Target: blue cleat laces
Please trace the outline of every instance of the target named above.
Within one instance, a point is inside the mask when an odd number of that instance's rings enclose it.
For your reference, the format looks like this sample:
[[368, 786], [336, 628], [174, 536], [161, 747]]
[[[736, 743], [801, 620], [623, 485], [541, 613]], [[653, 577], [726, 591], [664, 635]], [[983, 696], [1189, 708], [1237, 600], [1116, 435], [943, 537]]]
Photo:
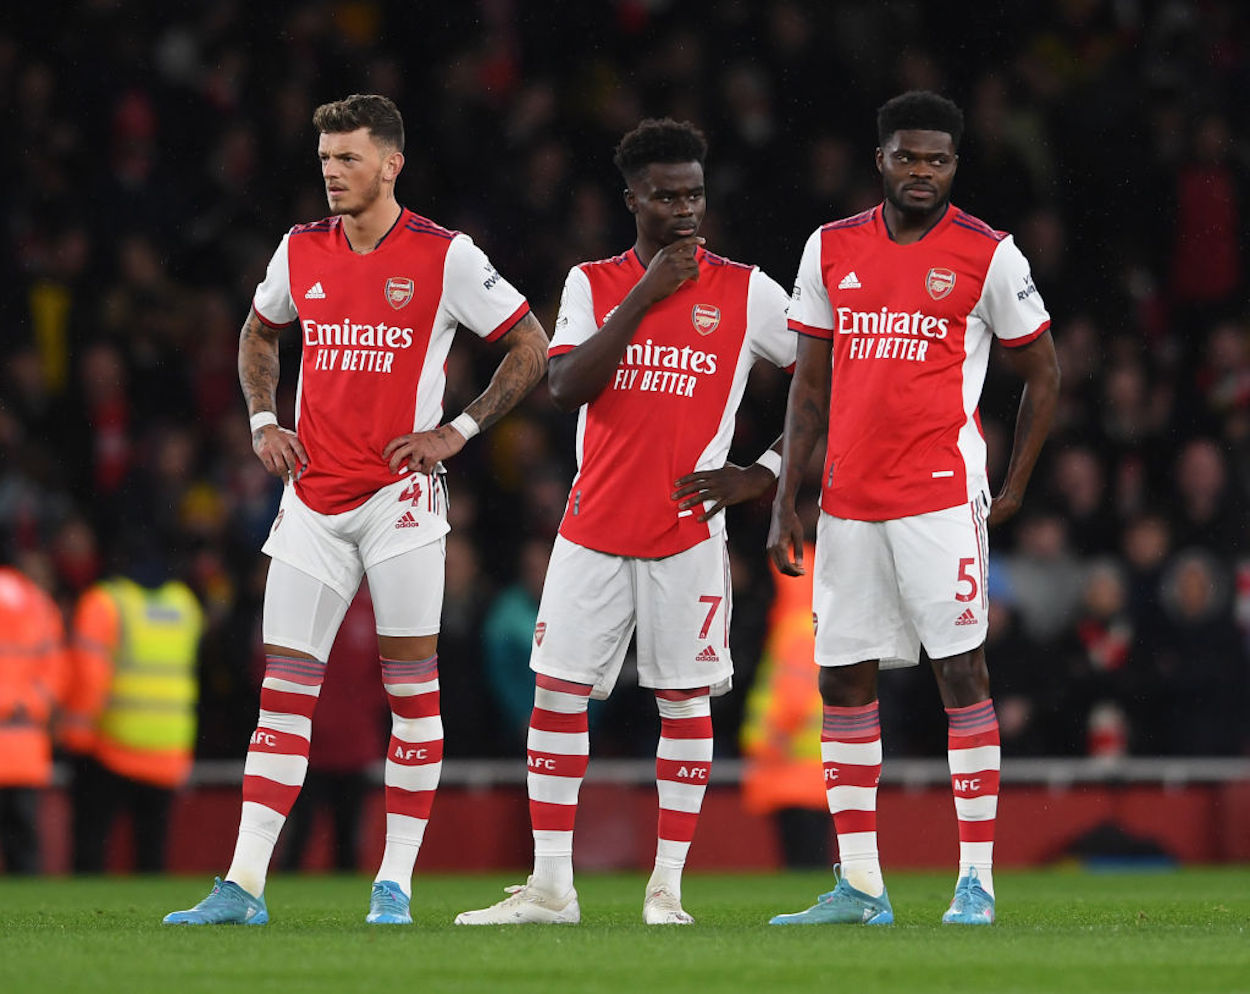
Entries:
[[223, 881], [217, 876], [210, 894], [192, 908], [167, 914], [163, 919], [164, 924], [202, 925], [227, 924], [262, 925], [270, 921], [263, 895], [255, 898], [232, 881]]
[[410, 912], [410, 899], [395, 881], [376, 881], [372, 887], [369, 912], [365, 920], [373, 924], [412, 924]]
[[953, 898], [947, 911], [943, 914], [942, 921], [948, 924], [979, 925], [993, 924], [995, 920], [995, 899], [987, 893], [981, 885], [979, 875], [975, 867], [971, 867], [968, 873], [958, 881]]

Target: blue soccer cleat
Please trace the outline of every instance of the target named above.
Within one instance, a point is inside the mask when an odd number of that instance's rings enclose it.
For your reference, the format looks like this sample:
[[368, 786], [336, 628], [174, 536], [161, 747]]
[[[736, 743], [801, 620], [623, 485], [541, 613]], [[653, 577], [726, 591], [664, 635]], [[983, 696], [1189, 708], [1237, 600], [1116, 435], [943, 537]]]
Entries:
[[373, 924], [411, 924], [412, 920], [409, 909], [410, 899], [395, 881], [378, 881], [373, 883], [370, 900], [370, 906], [366, 921]]
[[995, 899], [986, 892], [981, 885], [977, 870], [973, 866], [966, 875], [958, 881], [953, 898], [947, 911], [943, 914], [942, 921], [948, 924], [977, 925], [986, 925], [993, 924], [995, 920]]
[[163, 924], [201, 925], [228, 924], [262, 925], [270, 921], [263, 896], [254, 897], [233, 882], [223, 881], [218, 876], [209, 895], [191, 909], [172, 912], [163, 918]]
[[768, 923], [774, 925], [797, 925], [850, 923], [872, 925], [886, 925], [895, 923], [892, 908], [886, 891], [876, 898], [849, 886], [845, 879], [838, 877], [838, 866], [833, 869], [838, 882], [833, 890], [821, 895], [815, 905], [801, 912], [774, 916]]

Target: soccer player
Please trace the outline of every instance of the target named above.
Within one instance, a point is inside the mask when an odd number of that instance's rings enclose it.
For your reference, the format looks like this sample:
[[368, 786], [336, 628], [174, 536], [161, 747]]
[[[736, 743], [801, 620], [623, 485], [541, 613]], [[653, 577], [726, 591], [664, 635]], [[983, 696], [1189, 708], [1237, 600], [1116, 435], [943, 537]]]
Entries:
[[[989, 925], [996, 915], [991, 862], [999, 770], [999, 740], [985, 657], [987, 530], [1015, 514], [1051, 423], [1058, 393], [1059, 371], [1046, 312], [1025, 260], [1011, 238], [949, 203], [964, 117], [956, 104], [931, 92], [911, 91], [879, 108], [877, 161], [885, 202], [861, 214], [822, 226], [809, 237], [803, 252], [789, 313], [789, 326], [799, 333], [798, 359], [787, 408], [783, 465], [767, 545], [777, 568], [791, 576], [804, 573], [802, 529], [795, 505], [801, 478], [818, 438], [828, 430], [814, 568], [815, 656], [824, 708], [822, 751], [827, 797], [839, 840], [841, 879], [811, 909], [772, 918], [772, 924], [847, 922], [888, 925], [894, 917], [879, 865], [876, 835], [876, 793], [882, 758], [877, 696], [878, 669], [917, 664], [921, 644], [928, 654], [949, 719], [948, 751], [960, 843], [958, 883], [944, 922]], [[990, 501], [985, 447], [976, 412], [993, 339], [1024, 383], [1005, 483]]]
[[681, 902], [681, 877], [713, 759], [710, 698], [730, 687], [730, 585], [723, 508], [764, 494], [773, 484], [781, 439], [754, 464], [744, 468], [725, 463], [749, 369], [759, 357], [787, 369], [795, 358], [795, 337], [785, 328], [785, 291], [759, 270], [709, 253], [697, 233], [705, 213], [704, 138], [691, 124], [650, 119], [623, 137], [613, 160], [626, 181], [625, 204], [636, 220], [636, 243], [624, 255], [572, 267], [566, 282], [550, 353], [549, 386], [557, 407], [578, 411], [577, 469], [546, 577], [530, 659], [537, 683], [527, 745], [530, 809], [535, 848], [533, 875], [497, 905], [458, 915], [457, 924], [576, 923], [581, 915], [573, 883], [572, 838], [579, 789], [588, 764], [587, 703], [610, 693], [635, 631], [639, 682], [654, 691], [661, 721], [656, 767], [659, 808], [655, 867], [645, 890], [643, 920], [648, 924], [690, 924]]
[[[165, 916], [168, 924], [264, 923], [269, 918], [262, 892], [274, 846], [306, 773], [313, 714], [331, 645], [363, 574], [367, 574], [374, 607], [383, 683], [393, 716], [385, 768], [386, 846], [372, 892], [367, 922], [408, 924], [412, 874], [441, 770], [442, 737], [436, 652], [444, 581], [444, 537], [448, 530], [442, 463], [514, 406], [543, 376], [548, 340], [525, 300], [494, 268], [472, 241], [398, 205], [393, 188], [404, 163], [403, 119], [392, 101], [379, 95], [357, 95], [318, 107], [313, 118], [331, 218], [294, 227], [281, 239], [240, 336], [239, 367], [257, 455], [270, 472], [288, 481], [265, 551], [271, 558], [262, 617], [266, 661], [258, 726], [251, 740], [244, 773], [242, 814], [233, 861], [225, 877], [197, 907]], [[458, 323], [506, 350], [488, 388], [451, 422], [441, 425], [445, 361]], [[276, 414], [279, 329], [297, 320], [303, 346], [295, 431], [280, 427]]]

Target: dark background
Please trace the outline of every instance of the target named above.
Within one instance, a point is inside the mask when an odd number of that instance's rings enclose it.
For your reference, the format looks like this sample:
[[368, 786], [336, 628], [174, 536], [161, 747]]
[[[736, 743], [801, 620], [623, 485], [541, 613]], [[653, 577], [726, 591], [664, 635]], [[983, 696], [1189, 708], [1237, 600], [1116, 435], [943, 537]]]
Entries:
[[[993, 536], [991, 665], [1007, 754], [1246, 754], [1250, 574], [1245, 507], [1250, 479], [1250, 336], [1246, 310], [1247, 14], [1239, 2], [741, 2], [449, 2], [155, 3], [96, 1], [15, 5], [0, 25], [0, 166], [7, 190], [0, 232], [0, 526], [22, 565], [68, 608], [142, 532], [155, 535], [204, 600], [210, 621], [202, 655], [201, 757], [241, 756], [255, 718], [255, 659], [265, 559], [258, 554], [279, 494], [252, 454], [235, 371], [236, 336], [269, 256], [289, 225], [325, 215], [310, 118], [315, 105], [361, 90], [389, 94], [405, 113], [408, 157], [397, 191], [403, 205], [472, 235], [551, 327], [567, 267], [627, 249], [634, 235], [610, 158], [615, 142], [644, 115], [694, 120], [710, 139], [708, 246], [791, 284], [804, 238], [818, 225], [877, 203], [874, 108], [899, 91], [918, 86], [948, 93], [968, 115], [954, 202], [1017, 238], [1050, 311], [1065, 378], [1060, 416], [1019, 520]], [[450, 468], [453, 506], [441, 664], [448, 756], [519, 754], [528, 687], [526, 602], [549, 548], [573, 471], [573, 417], [557, 413], [541, 386], [504, 424], [469, 445]], [[762, 558], [768, 503], [730, 511], [735, 560], [737, 690], [716, 704], [718, 754], [734, 753], [742, 698], [759, 655], [773, 588]], [[946, 722], [924, 669], [882, 680], [886, 751], [938, 755]], [[596, 754], [645, 755], [654, 747], [654, 708], [628, 680], [596, 720]], [[750, 462], [781, 429], [786, 380], [760, 369], [744, 401], [733, 458]], [[994, 483], [1000, 481], [1019, 392], [995, 362], [982, 405]], [[499, 354], [461, 336], [448, 368], [450, 413], [482, 389]], [[283, 422], [291, 425], [298, 339], [284, 351]], [[484, 629], [522, 646], [503, 655], [483, 642]]]

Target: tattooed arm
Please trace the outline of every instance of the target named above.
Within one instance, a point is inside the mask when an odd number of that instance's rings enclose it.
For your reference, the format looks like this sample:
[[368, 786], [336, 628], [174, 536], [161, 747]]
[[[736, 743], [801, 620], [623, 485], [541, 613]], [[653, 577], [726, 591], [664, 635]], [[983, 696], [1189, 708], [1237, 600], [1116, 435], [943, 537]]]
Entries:
[[1002, 489], [993, 499], [988, 520], [990, 527], [1007, 520], [1019, 510], [1027, 484], [1053, 420], [1058, 402], [1060, 379], [1060, 370], [1051, 332], [1047, 331], [1025, 347], [1004, 349], [1006, 359], [1014, 372], [1025, 381], [1017, 414], [1012, 450]]
[[771, 560], [783, 574], [794, 576], [804, 573], [803, 558], [804, 537], [802, 524], [796, 510], [798, 490], [816, 444], [827, 432], [832, 364], [832, 341], [799, 334], [797, 361], [788, 399], [783, 438], [782, 463], [767, 544]]
[[[239, 378], [250, 416], [266, 412], [276, 414], [276, 393], [279, 376], [278, 330], [263, 323], [251, 309], [240, 333], [238, 360]], [[307, 453], [294, 432], [280, 427], [276, 423], [261, 427], [252, 433], [253, 449], [269, 473], [281, 477], [296, 473], [308, 462]]]
[[[546, 369], [548, 337], [533, 313], [528, 313], [500, 339], [507, 351], [485, 391], [466, 407], [465, 412], [482, 429], [491, 426], [515, 406], [541, 379]], [[383, 451], [383, 458], [388, 460], [392, 472], [398, 473], [404, 465], [417, 472], [430, 472], [438, 463], [457, 454], [466, 442], [466, 437], [448, 423], [429, 431], [405, 434], [390, 441]]]

